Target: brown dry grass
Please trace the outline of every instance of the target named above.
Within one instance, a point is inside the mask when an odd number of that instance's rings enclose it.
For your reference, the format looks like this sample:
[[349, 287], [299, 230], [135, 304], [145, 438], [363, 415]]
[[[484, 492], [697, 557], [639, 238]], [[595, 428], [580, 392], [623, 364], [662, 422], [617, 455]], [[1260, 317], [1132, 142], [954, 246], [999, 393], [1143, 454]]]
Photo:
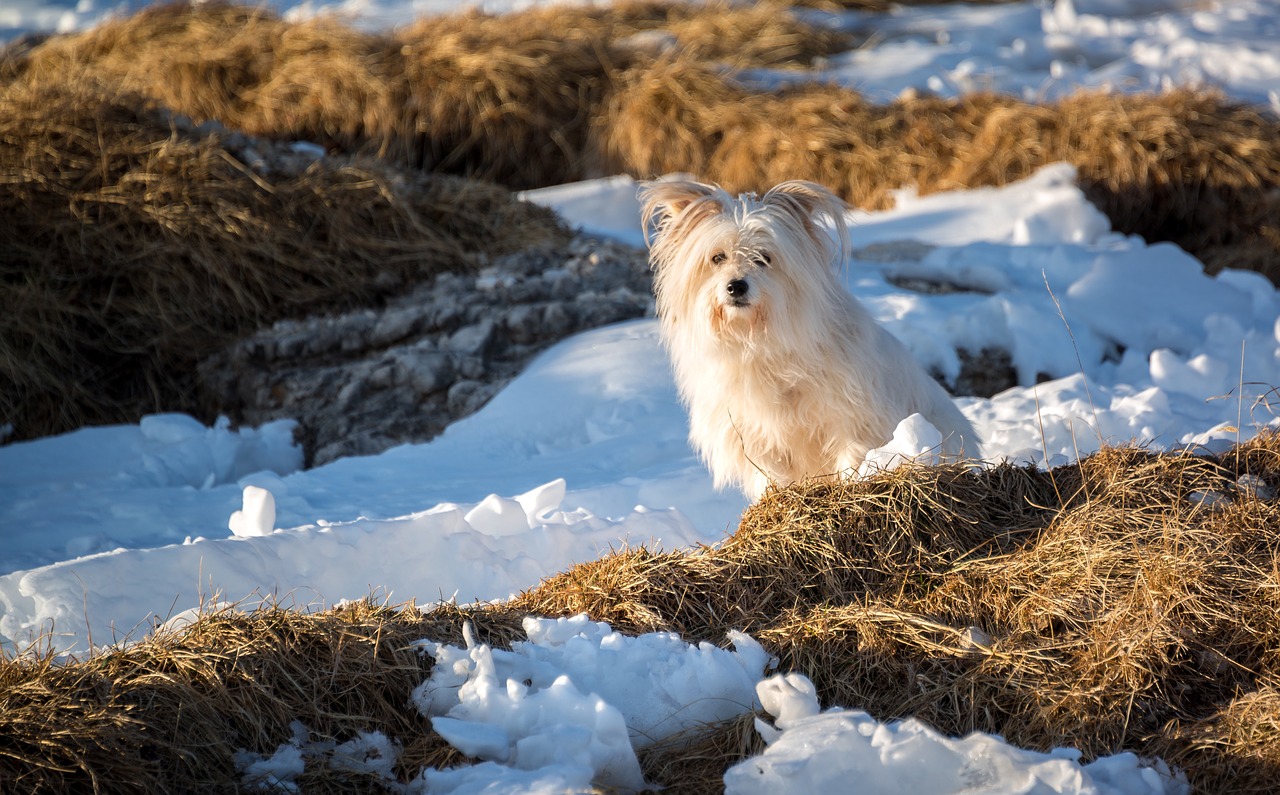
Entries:
[[[367, 601], [313, 615], [271, 604], [246, 614], [234, 609], [211, 610], [186, 630], [157, 634], [123, 651], [105, 652], [79, 663], [63, 664], [48, 655], [0, 660], [0, 785], [5, 792], [58, 793], [74, 792], [155, 793], [239, 790], [233, 754], [241, 748], [269, 755], [290, 737], [290, 722], [302, 721], [314, 739], [349, 740], [361, 731], [381, 731], [401, 742], [400, 771], [406, 781], [426, 766], [443, 767], [466, 760], [430, 730], [429, 723], [407, 705], [410, 692], [430, 675], [431, 658], [420, 655], [412, 643], [424, 637], [459, 638], [463, 613], [442, 607], [426, 615], [409, 606], [393, 610]], [[298, 782], [304, 792], [380, 792], [376, 778], [311, 764]], [[488, 640], [491, 625], [499, 641], [517, 631], [520, 623], [495, 613], [471, 617]]]
[[[974, 472], [961, 466], [904, 468], [863, 481], [809, 484], [770, 492], [744, 515], [737, 533], [718, 547], [669, 554], [634, 548], [574, 567], [504, 605], [423, 612], [364, 603], [310, 616], [272, 606], [257, 612], [215, 611], [187, 629], [65, 665], [46, 657], [0, 660], [0, 782], [33, 791], [87, 790], [155, 792], [191, 787], [232, 789], [236, 782], [230, 756], [238, 747], [268, 753], [289, 738], [289, 721], [302, 720], [316, 736], [344, 741], [359, 731], [380, 730], [405, 747], [397, 772], [406, 781], [423, 766], [463, 762], [405, 702], [431, 668], [411, 647], [421, 637], [458, 644], [463, 620], [476, 622], [479, 640], [504, 647], [519, 636], [522, 616], [588, 614], [627, 633], [676, 630], [687, 639], [723, 643], [726, 629], [745, 628], [781, 659], [781, 670], [800, 670], [816, 682], [823, 703], [865, 708], [880, 719], [917, 715], [947, 733], [997, 732], [1026, 747], [1076, 746], [1089, 757], [1127, 749], [1183, 765], [1198, 792], [1271, 793], [1280, 768], [1280, 500], [1237, 487], [1241, 473], [1280, 488], [1280, 435], [1267, 433], [1217, 457], [1114, 448], [1050, 472], [1004, 466]], [[652, 747], [641, 756], [646, 777], [676, 793], [717, 791], [725, 768], [762, 748], [748, 716]], [[358, 791], [371, 782], [319, 766], [307, 768], [305, 791]], [[972, 626], [991, 638], [977, 645], [965, 636]], [[1192, 498], [1197, 492], [1222, 495], [1214, 505]]]
[[442, 270], [474, 267], [478, 256], [501, 253], [534, 241], [564, 234], [550, 212], [516, 201], [504, 188], [442, 176], [398, 174], [381, 162], [328, 158], [298, 173], [255, 173], [220, 134], [182, 134], [143, 99], [106, 92], [93, 81], [48, 82], [29, 74], [0, 87], [0, 268], [0, 414], [24, 438], [105, 422], [134, 421], [144, 413], [160, 410], [198, 410], [193, 394], [195, 360], [238, 336], [283, 317], [368, 303], [409, 282]]
[[47, 75], [90, 69], [103, 80], [146, 96], [197, 120], [215, 119], [232, 128], [267, 137], [311, 140], [348, 151], [372, 151], [401, 164], [500, 181], [518, 189], [582, 178], [588, 122], [614, 72], [637, 60], [647, 48], [631, 38], [641, 32], [665, 33], [697, 57], [744, 65], [802, 64], [849, 46], [844, 36], [800, 23], [778, 1], [737, 7], [714, 3], [704, 7], [640, 0], [602, 8], [552, 7], [499, 16], [470, 13], [428, 18], [392, 35], [363, 34], [327, 20], [287, 23], [264, 10], [218, 3], [156, 7], [79, 35], [53, 39], [25, 55], [23, 68]]
[[[331, 21], [284, 22], [264, 11], [218, 4], [153, 9], [76, 36], [56, 38], [11, 58], [12, 68], [55, 77], [88, 69], [114, 86], [144, 95], [198, 120], [213, 119], [263, 137], [313, 140], [344, 151], [372, 152], [403, 165], [494, 180], [515, 188], [535, 187], [620, 171], [643, 177], [681, 170], [740, 189], [756, 189], [790, 177], [822, 181], [861, 208], [883, 208], [893, 189], [913, 185], [922, 192], [1005, 184], [1061, 159], [1077, 165], [1083, 187], [1122, 232], [1179, 243], [1215, 271], [1226, 265], [1259, 271], [1280, 282], [1280, 125], [1253, 109], [1194, 92], [1134, 96], [1078, 95], [1044, 106], [993, 95], [951, 101], [920, 97], [872, 106], [851, 90], [811, 83], [772, 93], [736, 84], [733, 68], [804, 64], [850, 46], [847, 37], [799, 21], [783, 3], [696, 6], [638, 0], [601, 8], [542, 8], [500, 17], [472, 13], [430, 18], [386, 37], [359, 33]], [[663, 37], [678, 43], [679, 55], [663, 54]]]
[[[1026, 747], [1075, 746], [1089, 757], [1127, 749], [1184, 764], [1198, 792], [1271, 792], [1279, 774], [1276, 683], [1280, 625], [1280, 500], [1260, 500], [1234, 487], [1243, 471], [1280, 485], [1280, 438], [1272, 433], [1218, 458], [1117, 449], [1050, 472], [1002, 466], [976, 474], [962, 467], [918, 468], [865, 480], [771, 491], [744, 515], [739, 531], [723, 545], [691, 554], [630, 551], [570, 569], [517, 599], [510, 608], [559, 616], [583, 611], [624, 631], [676, 630], [690, 639], [718, 641], [729, 628], [746, 628], [782, 659], [781, 670], [801, 670], [816, 682], [823, 702], [864, 708], [881, 719], [914, 715], [949, 733], [994, 732]], [[985, 649], [965, 640], [968, 628], [976, 626], [995, 641]], [[1215, 508], [1187, 499], [1196, 490], [1225, 495]], [[678, 791], [704, 790], [720, 773], [710, 770]]]
[[1001, 185], [1030, 176], [1038, 167], [1061, 160], [1076, 165], [1082, 187], [1121, 232], [1139, 234], [1150, 240], [1172, 240], [1203, 259], [1213, 272], [1226, 265], [1260, 271], [1280, 285], [1280, 123], [1255, 110], [1209, 95], [1180, 90], [1160, 95], [1075, 94], [1050, 105], [1035, 105], [1001, 95], [975, 95], [956, 100], [914, 96], [879, 106], [837, 86], [808, 84], [768, 93], [744, 87], [705, 65], [684, 58], [631, 69], [620, 77], [596, 121], [596, 147], [606, 170], [648, 175], [684, 171], [719, 182], [734, 190], [759, 190], [784, 179], [803, 178], [826, 184], [856, 206], [875, 210], [892, 206], [891, 190], [912, 185], [923, 193], [962, 188]]

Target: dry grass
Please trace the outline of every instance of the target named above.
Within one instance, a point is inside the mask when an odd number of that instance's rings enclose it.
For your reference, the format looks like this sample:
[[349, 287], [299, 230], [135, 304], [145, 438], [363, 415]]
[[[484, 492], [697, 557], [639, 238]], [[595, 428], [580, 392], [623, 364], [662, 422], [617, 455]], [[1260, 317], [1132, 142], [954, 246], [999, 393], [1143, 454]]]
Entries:
[[[1271, 792], [1276, 780], [1280, 717], [1275, 687], [1280, 640], [1280, 502], [1236, 491], [1237, 476], [1246, 471], [1280, 485], [1280, 436], [1268, 435], [1220, 458], [1153, 454], [1134, 449], [1109, 450], [1052, 473], [1004, 466], [975, 474], [961, 467], [919, 468], [854, 482], [771, 491], [745, 514], [738, 532], [721, 547], [685, 554], [634, 550], [570, 569], [509, 605], [538, 614], [588, 613], [625, 631], [679, 630], [687, 639], [719, 641], [728, 628], [746, 628], [781, 658], [783, 670], [801, 670], [815, 680], [823, 702], [864, 708], [881, 719], [914, 715], [949, 733], [997, 732], [1018, 745], [1042, 749], [1063, 745], [1078, 747], [1089, 757], [1130, 749], [1185, 765], [1198, 792]], [[709, 767], [703, 777], [679, 783], [678, 791], [705, 791], [720, 775]], [[1214, 508], [1188, 498], [1194, 491], [1224, 495]], [[990, 644], [972, 642], [971, 626], [992, 638]]]
[[636, 0], [599, 8], [540, 8], [501, 17], [470, 13], [430, 18], [392, 35], [363, 34], [327, 20], [287, 23], [262, 10], [216, 4], [156, 8], [76, 36], [58, 37], [12, 57], [5, 68], [54, 77], [88, 70], [119, 89], [140, 93], [196, 120], [217, 119], [230, 127], [266, 137], [312, 140], [341, 151], [373, 153], [401, 165], [498, 181], [513, 188], [535, 187], [620, 171], [643, 177], [681, 170], [740, 189], [755, 189], [788, 178], [816, 179], [863, 208], [885, 208], [894, 189], [913, 185], [922, 192], [1007, 184], [1050, 162], [1066, 160], [1078, 167], [1083, 188], [1123, 232], [1177, 242], [1216, 271], [1225, 266], [1253, 269], [1280, 281], [1280, 124], [1255, 110], [1191, 91], [1133, 96], [1081, 94], [1042, 106], [1000, 96], [971, 96], [954, 102], [922, 96], [874, 106], [850, 90], [814, 83], [770, 93], [735, 83], [735, 68], [803, 65], [851, 46], [847, 37], [800, 21], [784, 3], [700, 6]]
[[[923, 192], [1009, 183], [1052, 161], [1067, 160], [1079, 167], [1082, 185], [1122, 232], [1173, 241], [1199, 256], [1214, 271], [1225, 266], [1250, 268], [1280, 282], [1280, 133], [1274, 120], [1214, 96], [1186, 92], [1136, 96], [1078, 95], [1044, 106], [1004, 97], [975, 95], [955, 102], [925, 97], [872, 106], [852, 91], [813, 83], [769, 93], [737, 85], [725, 68], [800, 65], [850, 46], [843, 36], [801, 22], [780, 3], [697, 6], [656, 2], [627, 2], [604, 8], [542, 8], [500, 17], [473, 13], [427, 19], [390, 37], [359, 33], [330, 21], [286, 23], [264, 11], [216, 4], [152, 9], [74, 37], [55, 38], [14, 59], [16, 68], [50, 76], [87, 69], [124, 90], [135, 91], [198, 120], [213, 119], [257, 135], [314, 140], [344, 151], [372, 152], [399, 164], [499, 181], [514, 188], [538, 187], [621, 170], [641, 177], [681, 170], [745, 190], [800, 176], [822, 182], [862, 208], [885, 208], [891, 190], [913, 185]], [[666, 40], [678, 43], [679, 57], [661, 53]]]
[[698, 57], [742, 65], [800, 65], [849, 46], [844, 36], [800, 23], [778, 2], [738, 7], [718, 3], [696, 8], [680, 3], [626, 2], [605, 8], [552, 7], [499, 16], [468, 13], [426, 19], [392, 35], [363, 34], [327, 20], [287, 23], [263, 10], [217, 3], [152, 8], [77, 36], [53, 39], [26, 55], [23, 68], [46, 75], [90, 69], [103, 80], [148, 97], [197, 120], [217, 119], [229, 127], [268, 137], [311, 140], [347, 151], [373, 151], [400, 164], [499, 181], [519, 189], [582, 178], [588, 121], [616, 71], [644, 57], [648, 47], [632, 37], [643, 32], [666, 34]]
[[[84, 662], [63, 664], [48, 656], [0, 660], [0, 788], [7, 792], [56, 793], [76, 792], [155, 793], [239, 790], [233, 754], [241, 748], [269, 755], [290, 737], [290, 722], [302, 721], [314, 739], [349, 740], [361, 731], [381, 731], [403, 744], [398, 773], [407, 781], [425, 766], [450, 766], [466, 759], [431, 731], [428, 721], [407, 705], [410, 692], [429, 676], [432, 660], [419, 654], [412, 643], [426, 636], [461, 639], [462, 612], [444, 607], [426, 615], [409, 606], [394, 610], [362, 601], [330, 612], [309, 614], [271, 604], [247, 614], [234, 609], [212, 610], [184, 631], [160, 633], [124, 650], [101, 653]], [[361, 792], [382, 791], [372, 776], [310, 764], [298, 781], [304, 792]], [[486, 639], [510, 637], [520, 624], [494, 613], [471, 617]]]
[[159, 410], [198, 410], [193, 394], [195, 360], [238, 336], [283, 317], [372, 302], [405, 284], [443, 270], [475, 267], [478, 258], [564, 234], [550, 212], [517, 201], [503, 188], [437, 175], [402, 176], [381, 162], [328, 158], [298, 173], [256, 173], [222, 134], [181, 134], [161, 113], [139, 98], [108, 93], [90, 79], [58, 83], [29, 74], [0, 87], [0, 276], [0, 415], [25, 438], [103, 422], [135, 421], [141, 414]]
[[803, 178], [826, 184], [856, 206], [875, 210], [892, 206], [891, 190], [910, 185], [925, 193], [962, 188], [1001, 185], [1026, 177], [1048, 162], [1069, 161], [1078, 168], [1081, 186], [1121, 231], [1177, 243], [1203, 259], [1213, 272], [1227, 265], [1259, 271], [1280, 282], [1280, 122], [1212, 95], [1181, 91], [1158, 95], [1076, 94], [1049, 105], [1033, 105], [1007, 96], [975, 95], [956, 100], [916, 96], [877, 106], [844, 88], [809, 83], [772, 93], [743, 87], [703, 64], [687, 59], [674, 59], [633, 69], [620, 76], [596, 122], [596, 148], [605, 170], [652, 175], [684, 170], [739, 190], [759, 190], [784, 179]]
[[[472, 609], [394, 610], [366, 603], [312, 616], [271, 606], [255, 613], [213, 612], [189, 628], [69, 665], [42, 659], [0, 660], [0, 783], [32, 791], [102, 790], [152, 792], [189, 788], [232, 789], [236, 780], [230, 756], [238, 747], [268, 753], [290, 737], [289, 722], [298, 718], [317, 736], [344, 742], [358, 731], [380, 730], [405, 747], [397, 772], [406, 781], [423, 766], [463, 762], [406, 703], [410, 691], [428, 676], [430, 662], [412, 652], [412, 641], [426, 637], [458, 644], [464, 619], [476, 622], [480, 640], [504, 647], [521, 635], [521, 616], [587, 613], [627, 633], [676, 630], [687, 639], [723, 643], [726, 629], [745, 628], [781, 659], [781, 670], [800, 670], [816, 681], [823, 703], [865, 708], [880, 719], [917, 715], [947, 733], [995, 732], [1032, 749], [1077, 746], [1089, 757], [1128, 749], [1184, 766], [1198, 792], [1271, 793], [1280, 768], [1280, 500], [1238, 488], [1241, 473], [1280, 488], [1280, 437], [1272, 432], [1216, 457], [1115, 448], [1049, 472], [1005, 466], [974, 472], [960, 466], [906, 468], [858, 482], [816, 483], [770, 492], [746, 513], [736, 534], [718, 547], [677, 554], [632, 549], [572, 568], [504, 605]], [[645, 750], [645, 776], [675, 792], [715, 792], [728, 765], [761, 749], [749, 715]], [[371, 783], [321, 765], [308, 767], [305, 791], [358, 791]], [[1194, 497], [1210, 491], [1221, 496], [1213, 505]]]

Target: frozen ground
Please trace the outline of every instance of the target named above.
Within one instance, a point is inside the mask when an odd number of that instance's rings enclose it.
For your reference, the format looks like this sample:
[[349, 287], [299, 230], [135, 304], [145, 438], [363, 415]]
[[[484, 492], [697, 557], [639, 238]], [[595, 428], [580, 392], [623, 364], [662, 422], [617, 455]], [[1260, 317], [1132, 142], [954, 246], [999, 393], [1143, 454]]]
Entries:
[[[717, 493], [685, 443], [686, 424], [651, 320], [581, 334], [548, 351], [490, 404], [434, 441], [303, 471], [286, 422], [258, 429], [207, 428], [181, 415], [152, 417], [135, 426], [95, 428], [0, 449], [0, 643], [13, 649], [49, 631], [57, 649], [79, 650], [133, 636], [208, 599], [281, 594], [303, 604], [331, 604], [378, 590], [395, 600], [496, 599], [535, 584], [539, 578], [627, 543], [675, 547], [720, 541], [733, 528], [745, 502], [739, 494]], [[1212, 279], [1182, 250], [1117, 235], [1074, 186], [1069, 167], [1054, 166], [1007, 188], [901, 198], [895, 211], [857, 215], [845, 283], [923, 362], [953, 376], [959, 348], [1009, 350], [1022, 385], [995, 397], [960, 402], [986, 441], [985, 457], [1063, 463], [1111, 441], [1215, 448], [1279, 423], [1271, 388], [1280, 384], [1280, 296], [1262, 277], [1234, 271]], [[990, 792], [1178, 792], [1178, 785], [1125, 754], [1082, 767], [1069, 753], [1031, 754], [983, 736], [954, 741], [912, 723], [882, 725], [855, 711], [819, 713], [801, 679], [771, 679], [750, 638], [735, 638], [736, 653], [689, 646], [669, 636], [628, 640], [582, 618], [527, 625], [530, 641], [512, 651], [434, 648], [440, 666], [431, 680], [456, 688], [457, 702], [418, 701], [446, 735], [487, 762], [458, 772], [427, 774], [431, 790], [561, 792], [594, 779], [635, 785], [636, 695], [616, 692], [599, 670], [684, 671], [677, 683], [653, 683], [680, 712], [711, 685], [735, 684], [724, 700], [745, 711], [759, 698], [776, 721], [759, 727], [770, 748], [726, 777], [732, 791], [809, 791], [853, 773], [895, 792], [914, 774], [941, 792], [981, 784]], [[1200, 81], [1275, 107], [1277, 3], [1096, 2], [1078, 5], [920, 8], [884, 16], [842, 15], [841, 26], [879, 25], [876, 44], [827, 65], [838, 76], [887, 97], [909, 85], [945, 92], [983, 86], [961, 78], [982, 74], [1003, 91], [1051, 93], [1122, 76], [1125, 87]], [[589, 230], [640, 243], [634, 183], [624, 177], [529, 193]], [[89, 25], [114, 7], [19, 0], [0, 9], [0, 32]], [[244, 759], [246, 781], [287, 781], [315, 746], [304, 728], [272, 758]], [[327, 4], [367, 12], [366, 25], [402, 22], [429, 5], [386, 2]], [[372, 766], [392, 753], [385, 738], [370, 734], [328, 754]], [[921, 429], [907, 422], [880, 460], [920, 452]], [[917, 292], [894, 285], [948, 284], [945, 292]], [[642, 724], [651, 737], [665, 720], [649, 715]], [[294, 14], [316, 13], [317, 6], [291, 5]]]

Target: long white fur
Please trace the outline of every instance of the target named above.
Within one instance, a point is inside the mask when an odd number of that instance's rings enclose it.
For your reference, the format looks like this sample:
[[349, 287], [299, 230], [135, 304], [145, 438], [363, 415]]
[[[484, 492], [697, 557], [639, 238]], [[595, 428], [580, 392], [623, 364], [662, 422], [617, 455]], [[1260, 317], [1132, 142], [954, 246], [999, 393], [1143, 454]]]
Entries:
[[[762, 195], [732, 196], [718, 186], [690, 181], [655, 181], [642, 186], [643, 222], [649, 236], [662, 338], [671, 358], [680, 394], [690, 413], [690, 440], [709, 467], [718, 488], [735, 484], [754, 499], [772, 482], [785, 485], [805, 478], [847, 474], [861, 464], [867, 452], [889, 441], [899, 421], [919, 412], [943, 433], [943, 456], [958, 458], [977, 449], [978, 437], [963, 414], [899, 341], [880, 326], [840, 283], [836, 271], [847, 234], [844, 203], [820, 185], [799, 181], [783, 182]], [[730, 281], [745, 281], [747, 292], [730, 295]]]

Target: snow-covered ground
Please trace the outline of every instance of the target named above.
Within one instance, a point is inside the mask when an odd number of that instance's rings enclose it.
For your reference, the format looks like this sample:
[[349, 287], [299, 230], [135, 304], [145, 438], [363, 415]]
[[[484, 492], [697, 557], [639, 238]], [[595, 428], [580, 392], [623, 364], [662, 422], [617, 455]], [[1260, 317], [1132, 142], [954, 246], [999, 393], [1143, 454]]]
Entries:
[[[686, 423], [651, 319], [579, 334], [548, 351], [485, 408], [430, 442], [302, 471], [288, 423], [237, 431], [171, 415], [0, 448], [0, 644], [13, 648], [49, 631], [58, 649], [79, 649], [132, 637], [206, 600], [289, 593], [299, 604], [329, 604], [379, 591], [395, 600], [500, 599], [570, 565], [629, 543], [671, 548], [718, 541], [733, 529], [746, 500], [736, 493], [717, 493], [685, 442]], [[1009, 350], [1021, 385], [993, 398], [958, 401], [985, 440], [985, 458], [1062, 463], [1111, 442], [1140, 440], [1161, 449], [1193, 444], [1215, 449], [1280, 421], [1271, 387], [1280, 385], [1280, 294], [1256, 274], [1229, 271], [1212, 279], [1180, 248], [1117, 235], [1074, 185], [1070, 168], [1059, 164], [1013, 186], [919, 197], [903, 193], [894, 211], [856, 214], [845, 284], [927, 365], [954, 377], [960, 348]], [[488, 784], [552, 793], [596, 780], [635, 785], [634, 744], [680, 726], [648, 712], [645, 699], [660, 691], [674, 716], [717, 686], [733, 709], [698, 720], [716, 719], [762, 704], [777, 721], [759, 728], [771, 746], [726, 777], [733, 792], [815, 791], [857, 768], [871, 791], [903, 791], [904, 781], [938, 793], [985, 783], [988, 792], [1163, 792], [1179, 786], [1125, 754], [1082, 767], [1069, 753], [1031, 754], [984, 736], [954, 741], [911, 723], [884, 725], [854, 711], [819, 714], [801, 679], [765, 679], [767, 664], [750, 638], [735, 637], [736, 652], [689, 646], [668, 635], [626, 639], [583, 619], [528, 623], [529, 640], [512, 651], [432, 648], [440, 664], [431, 680], [451, 698], [416, 698], [444, 736], [486, 762], [466, 771], [430, 774], [431, 790], [478, 792]], [[947, 93], [989, 87], [1041, 97], [1086, 84], [1132, 88], [1203, 82], [1245, 100], [1280, 108], [1280, 2], [1059, 1], [1051, 5], [946, 6], [838, 16], [834, 24], [880, 30], [868, 47], [830, 61], [827, 72], [884, 98], [910, 86]], [[634, 182], [617, 177], [527, 193], [589, 231], [641, 244]], [[121, 6], [57, 0], [16, 0], [0, 8], [0, 38], [25, 30], [84, 28]], [[273, 3], [297, 16], [326, 9], [361, 13], [365, 24], [389, 25], [456, 3], [349, 0], [339, 3]], [[272, 758], [244, 760], [247, 777], [286, 779], [306, 755], [306, 732]], [[921, 452], [919, 428], [907, 423], [879, 460]], [[959, 289], [925, 295], [894, 284], [938, 281]], [[619, 682], [660, 676], [640, 696]]]

